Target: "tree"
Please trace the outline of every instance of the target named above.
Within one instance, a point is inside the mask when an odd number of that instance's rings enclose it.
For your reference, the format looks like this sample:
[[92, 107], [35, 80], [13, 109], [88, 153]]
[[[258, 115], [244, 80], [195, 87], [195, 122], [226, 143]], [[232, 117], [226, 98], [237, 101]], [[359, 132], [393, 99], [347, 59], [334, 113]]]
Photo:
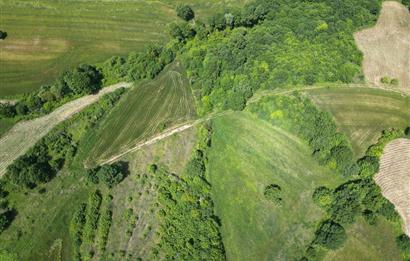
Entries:
[[195, 16], [194, 12], [190, 6], [188, 5], [178, 5], [176, 9], [177, 15], [177, 16], [186, 21], [188, 21], [192, 20]]
[[407, 235], [403, 234], [396, 238], [396, 243], [399, 248], [402, 252], [409, 253], [410, 253], [410, 239]]
[[14, 117], [16, 113], [14, 106], [8, 104], [2, 103], [0, 103], [0, 117], [8, 118], [10, 117]]
[[341, 225], [334, 222], [330, 220], [325, 220], [327, 221], [322, 222], [318, 230], [316, 231], [315, 236], [314, 243], [321, 245], [329, 249], [336, 249], [342, 245], [346, 239], [346, 234], [345, 230]]
[[7, 37], [7, 33], [3, 31], [0, 31], [0, 40], [2, 40], [6, 38]]

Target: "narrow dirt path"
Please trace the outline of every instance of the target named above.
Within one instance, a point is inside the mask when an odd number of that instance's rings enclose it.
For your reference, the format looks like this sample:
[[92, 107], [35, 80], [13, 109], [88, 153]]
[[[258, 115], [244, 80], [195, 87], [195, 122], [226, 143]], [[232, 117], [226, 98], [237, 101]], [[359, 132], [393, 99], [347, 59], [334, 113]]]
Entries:
[[173, 135], [174, 134], [181, 132], [194, 126], [211, 119], [225, 115], [233, 111], [226, 111], [224, 112], [212, 114], [206, 117], [193, 121], [188, 122], [181, 125], [172, 127], [156, 135], [145, 141], [139, 143], [133, 147], [126, 150], [108, 159], [103, 160], [99, 162], [99, 165], [105, 164], [109, 164], [116, 161], [127, 154], [138, 150], [146, 146], [151, 145], [157, 142]]
[[54, 127], [61, 122], [71, 117], [82, 110], [89, 105], [95, 102], [105, 94], [112, 92], [122, 87], [128, 88], [132, 86], [132, 84], [123, 82], [103, 88], [98, 94], [85, 96], [65, 104], [49, 114], [32, 120], [24, 121], [18, 123], [14, 126], [5, 134], [0, 138], [0, 177], [5, 173], [7, 166], [11, 164], [16, 159], [23, 154]]

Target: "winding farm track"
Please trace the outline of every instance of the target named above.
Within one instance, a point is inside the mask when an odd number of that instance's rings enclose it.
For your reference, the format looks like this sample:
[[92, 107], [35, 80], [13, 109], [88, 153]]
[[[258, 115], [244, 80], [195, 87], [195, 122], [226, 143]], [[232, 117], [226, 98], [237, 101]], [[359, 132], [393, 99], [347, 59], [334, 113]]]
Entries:
[[410, 237], [410, 140], [402, 138], [401, 139], [397, 139], [387, 144], [381, 158], [379, 171], [375, 177], [375, 181], [381, 188], [383, 196], [389, 200], [393, 204], [403, 220], [405, 233]]
[[14, 126], [5, 134], [0, 138], [0, 177], [5, 173], [7, 166], [11, 164], [16, 159], [23, 154], [39, 140], [58, 124], [79, 112], [89, 105], [99, 100], [103, 95], [114, 91], [122, 87], [127, 88], [132, 87], [131, 83], [122, 82], [117, 84], [111, 85], [104, 88], [97, 94], [93, 95], [88, 95], [67, 103], [58, 108], [54, 111], [44, 116], [31, 120], [19, 122]]

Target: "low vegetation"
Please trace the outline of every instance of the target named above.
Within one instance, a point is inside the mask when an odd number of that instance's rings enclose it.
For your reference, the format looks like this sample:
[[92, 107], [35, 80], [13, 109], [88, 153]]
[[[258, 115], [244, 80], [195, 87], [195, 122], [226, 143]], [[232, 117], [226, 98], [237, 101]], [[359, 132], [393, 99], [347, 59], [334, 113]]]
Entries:
[[158, 185], [158, 200], [160, 207], [159, 213], [160, 223], [160, 240], [158, 249], [153, 251], [166, 259], [199, 260], [225, 260], [225, 252], [221, 236], [219, 231], [220, 223], [218, 218], [214, 213], [213, 209], [214, 205], [211, 196], [211, 187], [206, 178], [206, 165], [208, 145], [211, 134], [211, 129], [201, 128], [200, 132], [198, 148], [187, 165], [183, 175], [177, 176], [153, 165], [151, 169]]

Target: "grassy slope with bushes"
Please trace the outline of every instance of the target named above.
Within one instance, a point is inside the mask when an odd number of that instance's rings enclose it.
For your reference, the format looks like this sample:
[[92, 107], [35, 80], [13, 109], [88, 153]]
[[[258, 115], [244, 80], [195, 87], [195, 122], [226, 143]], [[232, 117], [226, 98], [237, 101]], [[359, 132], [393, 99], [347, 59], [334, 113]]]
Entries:
[[[315, 187], [321, 184], [336, 185], [341, 181], [337, 174], [331, 172], [320, 166], [312, 159], [310, 150], [304, 142], [292, 135], [246, 113], [236, 113], [213, 120], [213, 130], [212, 143], [208, 158], [208, 173], [213, 192], [217, 215], [221, 218], [222, 226], [222, 234], [228, 259], [242, 260], [259, 259], [289, 259], [300, 258], [305, 248], [312, 238], [317, 223], [321, 218], [323, 213], [313, 202], [311, 196]], [[274, 204], [264, 196], [265, 187], [271, 184], [277, 184], [281, 187], [283, 202], [280, 207]]]

